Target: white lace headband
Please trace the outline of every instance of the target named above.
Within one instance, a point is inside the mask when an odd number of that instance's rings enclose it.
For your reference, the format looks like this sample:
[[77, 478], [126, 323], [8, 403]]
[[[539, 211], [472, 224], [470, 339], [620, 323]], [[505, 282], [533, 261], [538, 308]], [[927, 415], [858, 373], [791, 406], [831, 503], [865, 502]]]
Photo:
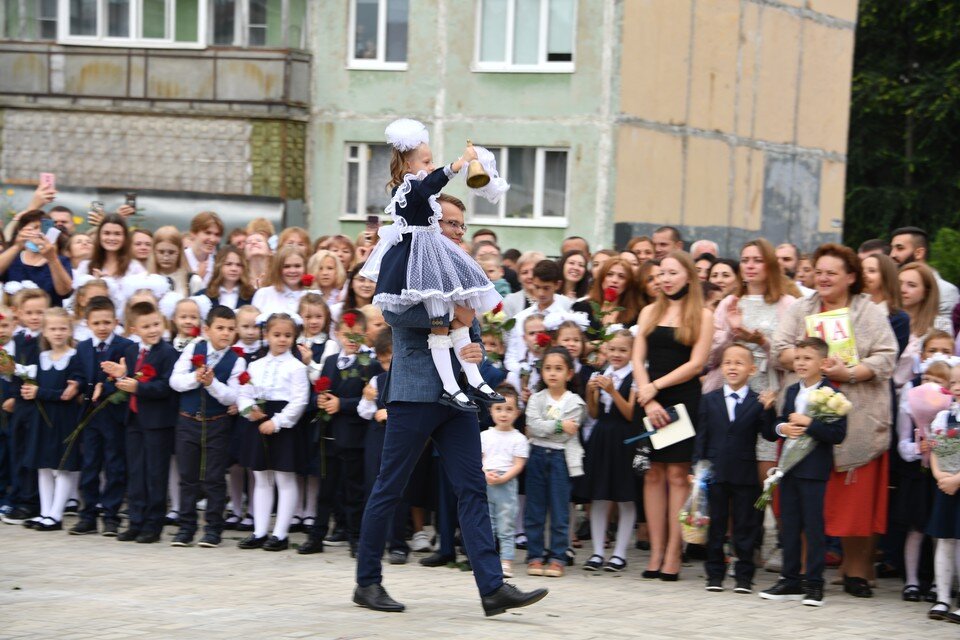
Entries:
[[423, 123], [412, 119], [402, 118], [390, 123], [385, 130], [385, 135], [388, 143], [400, 152], [405, 152], [416, 148], [421, 144], [429, 143], [429, 133]]

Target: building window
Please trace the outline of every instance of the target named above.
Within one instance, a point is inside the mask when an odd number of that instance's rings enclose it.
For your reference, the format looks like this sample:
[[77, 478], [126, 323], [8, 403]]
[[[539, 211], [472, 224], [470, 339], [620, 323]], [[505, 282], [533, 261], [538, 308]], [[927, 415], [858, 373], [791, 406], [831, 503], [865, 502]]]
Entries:
[[6, 0], [0, 9], [0, 37], [15, 40], [57, 40], [57, 26], [58, 0]]
[[215, 45], [246, 47], [292, 48], [304, 49], [306, 45], [304, 36], [307, 0], [209, 0], [210, 24], [209, 41]]
[[480, 0], [478, 4], [478, 31], [475, 70], [480, 71], [532, 72], [573, 72], [576, 13], [576, 0]]
[[470, 210], [474, 219], [562, 221], [566, 219], [568, 160], [567, 150], [561, 149], [526, 147], [489, 148], [495, 156], [499, 173], [510, 184], [510, 188], [498, 204], [492, 204], [481, 198], [471, 196]]
[[383, 215], [384, 208], [389, 204], [392, 194], [385, 188], [390, 178], [389, 166], [391, 155], [391, 147], [385, 144], [347, 143], [345, 155], [345, 176], [344, 215], [351, 216]]
[[203, 48], [206, 44], [207, 0], [59, 0], [59, 13], [65, 18], [58, 23], [58, 39], [61, 43], [100, 46], [127, 46], [173, 48]]
[[348, 67], [362, 69], [403, 70], [407, 68], [408, 23], [409, 9], [409, 0], [351, 0], [351, 7], [349, 55]]

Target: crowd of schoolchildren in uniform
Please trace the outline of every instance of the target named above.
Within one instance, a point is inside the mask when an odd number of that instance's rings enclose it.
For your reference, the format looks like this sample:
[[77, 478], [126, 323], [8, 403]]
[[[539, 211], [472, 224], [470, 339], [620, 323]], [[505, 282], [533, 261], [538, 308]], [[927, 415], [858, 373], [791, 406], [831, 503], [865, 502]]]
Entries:
[[[960, 540], [960, 404], [960, 360], [955, 340], [956, 290], [927, 266], [925, 234], [912, 228], [894, 232], [892, 249], [877, 241], [856, 252], [826, 244], [810, 255], [760, 239], [746, 243], [737, 260], [721, 258], [714, 242], [698, 241], [689, 251], [671, 226], [632, 240], [622, 251], [591, 251], [582, 237], [565, 239], [558, 259], [537, 251], [501, 250], [494, 232], [481, 228], [467, 240], [461, 201], [441, 195], [443, 233], [477, 261], [505, 300], [480, 318], [485, 380], [505, 401], [477, 407], [490, 512], [505, 577], [516, 571], [556, 578], [577, 567], [590, 571], [624, 572], [630, 546], [650, 551], [643, 579], [676, 581], [684, 561], [703, 558], [708, 591], [721, 592], [729, 575], [737, 593], [752, 593], [763, 566], [781, 575], [762, 597], [822, 605], [825, 565], [840, 565], [839, 584], [852, 596], [869, 597], [878, 577], [903, 576], [903, 600], [933, 602], [930, 617], [959, 622], [951, 596]], [[262, 218], [228, 234], [215, 212], [198, 213], [186, 235], [169, 226], [152, 232], [128, 227], [129, 210], [97, 218], [88, 232], [77, 231], [70, 211], [40, 209], [55, 195], [40, 187], [34, 204], [9, 225], [0, 267], [5, 284], [0, 319], [2, 406], [0, 481], [3, 521], [44, 532], [107, 536], [122, 542], [218, 547], [227, 531], [238, 531], [240, 549], [288, 550], [292, 533], [305, 533], [294, 548], [304, 555], [357, 545], [364, 503], [376, 477], [390, 409], [379, 397], [392, 359], [391, 330], [372, 301], [375, 287], [360, 271], [378, 236], [369, 228], [354, 242], [344, 236], [312, 238], [300, 228], [275, 229]], [[425, 567], [457, 562], [456, 506], [429, 444], [417, 464], [385, 551], [396, 565], [418, 552]], [[842, 304], [890, 320], [879, 328], [853, 321], [861, 365], [839, 365], [824, 341], [795, 326], [805, 300], [829, 310], [832, 290], [850, 291]], [[820, 386], [843, 389], [862, 413], [855, 391], [872, 383], [877, 394], [859, 402], [888, 406], [871, 428], [886, 444], [854, 464], [844, 464], [843, 445], [853, 441], [855, 415], [828, 422], [806, 414], [810, 394]], [[692, 462], [709, 461], [709, 531], [703, 545], [684, 545], [678, 516], [690, 492]], [[764, 512], [754, 507], [784, 440], [810, 435], [813, 451], [782, 477], [764, 530]], [[681, 404], [695, 427], [697, 436], [660, 449], [627, 441], [673, 421]], [[838, 523], [831, 513], [866, 501], [865, 523]], [[45, 242], [39, 228], [50, 217], [64, 233], [55, 243]]]

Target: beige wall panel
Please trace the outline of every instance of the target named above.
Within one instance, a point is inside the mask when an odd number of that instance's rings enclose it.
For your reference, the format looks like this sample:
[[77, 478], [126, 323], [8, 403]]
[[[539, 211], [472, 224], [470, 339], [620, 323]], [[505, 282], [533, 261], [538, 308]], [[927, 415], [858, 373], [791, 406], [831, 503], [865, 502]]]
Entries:
[[624, 4], [620, 107], [625, 114], [659, 122], [681, 124], [686, 120], [687, 76], [690, 39], [690, 0], [632, 0]]
[[723, 141], [691, 137], [688, 141], [685, 192], [686, 199], [683, 224], [691, 226], [724, 226], [728, 224], [730, 158], [730, 146]]
[[650, 222], [662, 224], [679, 224], [680, 220], [683, 158], [681, 137], [635, 127], [623, 126], [619, 132], [617, 146], [617, 170], [615, 216], [616, 222]]
[[782, 143], [792, 142], [795, 116], [795, 103], [797, 87], [800, 18], [781, 10], [765, 7], [761, 13], [762, 44], [755, 118], [755, 137], [763, 140]]
[[736, 134], [747, 137], [752, 136], [755, 91], [756, 69], [756, 56], [760, 41], [759, 26], [759, 17], [760, 9], [756, 4], [748, 3], [743, 6], [743, 14], [742, 39], [740, 45], [740, 78], [738, 86], [738, 103], [736, 109]]
[[851, 22], [856, 22], [857, 16], [858, 0], [809, 0], [809, 9]]
[[779, 0], [782, 4], [791, 6], [801, 8], [805, 7], [807, 0]]
[[695, 17], [690, 109], [689, 125], [709, 130], [732, 131], [734, 126], [734, 105], [736, 93], [739, 9], [739, 0], [698, 0]]
[[854, 38], [854, 31], [831, 28], [808, 21], [804, 28], [802, 75], [800, 83], [797, 135], [798, 145], [845, 153], [847, 145]]
[[819, 207], [820, 213], [818, 231], [826, 233], [835, 233], [839, 230], [832, 225], [833, 221], [837, 219], [842, 220], [844, 215], [845, 189], [845, 177], [846, 167], [845, 163], [829, 161], [825, 160], [822, 164]]
[[745, 147], [737, 147], [734, 152], [735, 156], [733, 184], [734, 188], [733, 206], [731, 221], [732, 226], [755, 231], [759, 231], [761, 227], [761, 216], [763, 201], [764, 156], [762, 151]]

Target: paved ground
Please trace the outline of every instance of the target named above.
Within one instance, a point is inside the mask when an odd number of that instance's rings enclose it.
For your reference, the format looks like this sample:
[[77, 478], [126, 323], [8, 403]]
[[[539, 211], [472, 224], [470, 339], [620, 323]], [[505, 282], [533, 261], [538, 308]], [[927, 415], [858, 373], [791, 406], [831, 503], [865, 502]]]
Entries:
[[[328, 549], [323, 555], [299, 556], [292, 552], [239, 551], [235, 532], [220, 549], [170, 548], [168, 534], [162, 544], [142, 545], [93, 536], [76, 537], [61, 533], [40, 533], [0, 523], [0, 638], [115, 639], [133, 638], [385, 638], [390, 639], [477, 638], [570, 639], [683, 638], [820, 638], [834, 640], [873, 638], [957, 638], [960, 626], [926, 620], [927, 605], [900, 602], [898, 581], [883, 581], [873, 600], [856, 600], [830, 586], [823, 609], [806, 608], [797, 603], [771, 603], [753, 596], [704, 593], [700, 566], [685, 567], [678, 584], [640, 579], [643, 558], [632, 551], [630, 569], [622, 574], [590, 574], [574, 567], [565, 579], [518, 577], [513, 581], [521, 587], [550, 586], [550, 596], [534, 607], [488, 619], [483, 617], [471, 574], [448, 568], [427, 569], [415, 563], [386, 567], [386, 587], [409, 608], [405, 614], [381, 614], [355, 607], [350, 600], [353, 584], [353, 563], [345, 548]], [[760, 586], [768, 586], [775, 575], [762, 573]], [[292, 541], [301, 542], [303, 534], [294, 534]]]

